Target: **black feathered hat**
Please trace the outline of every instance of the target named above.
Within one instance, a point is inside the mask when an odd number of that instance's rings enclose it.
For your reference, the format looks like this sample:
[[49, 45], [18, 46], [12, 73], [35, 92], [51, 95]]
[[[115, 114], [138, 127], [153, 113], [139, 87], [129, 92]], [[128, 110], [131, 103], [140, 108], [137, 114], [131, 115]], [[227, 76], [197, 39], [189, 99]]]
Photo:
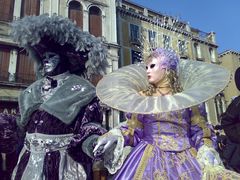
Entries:
[[108, 66], [107, 59], [107, 55], [108, 53], [107, 48], [102, 38], [97, 38], [89, 33], [88, 32], [84, 32], [78, 27], [69, 19], [65, 17], [56, 15], [56, 14], [50, 16], [47, 14], [36, 16], [27, 16], [21, 19], [16, 20], [11, 24], [12, 26], [11, 36], [13, 40], [19, 44], [19, 46], [25, 48], [30, 55], [30, 57], [36, 61], [35, 71], [38, 76], [42, 74], [42, 54], [47, 51], [53, 51], [58, 53], [63, 56], [68, 60], [70, 65], [69, 70], [74, 73], [83, 75], [84, 74], [89, 77], [93, 74], [99, 74], [103, 75], [106, 71], [106, 67]]

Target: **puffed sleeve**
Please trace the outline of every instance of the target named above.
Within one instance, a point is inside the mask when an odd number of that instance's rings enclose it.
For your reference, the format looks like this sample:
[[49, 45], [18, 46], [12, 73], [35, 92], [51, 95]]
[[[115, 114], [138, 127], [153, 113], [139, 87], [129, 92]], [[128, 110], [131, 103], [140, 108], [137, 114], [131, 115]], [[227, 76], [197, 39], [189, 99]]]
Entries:
[[133, 147], [137, 145], [140, 141], [143, 135], [143, 126], [141, 121], [142, 119], [142, 115], [133, 114], [129, 113], [128, 113], [125, 115], [127, 120], [126, 123], [121, 126], [120, 129], [124, 138], [124, 145], [127, 146], [133, 146]]
[[190, 133], [192, 145], [198, 150], [202, 145], [205, 145], [209, 147], [216, 147], [216, 136], [214, 132], [213, 128], [207, 121], [207, 115], [204, 104], [200, 104], [202, 105], [192, 107], [191, 110], [191, 128]]
[[78, 115], [74, 129], [74, 138], [72, 142], [71, 143], [71, 147], [69, 150], [70, 155], [76, 160], [81, 162], [84, 161], [91, 161], [90, 157], [93, 157], [92, 151], [93, 151], [94, 144], [97, 139], [99, 135], [106, 133], [106, 130], [102, 127], [101, 122], [102, 124], [102, 113], [100, 108], [99, 101], [96, 97], [84, 108], [82, 108]]

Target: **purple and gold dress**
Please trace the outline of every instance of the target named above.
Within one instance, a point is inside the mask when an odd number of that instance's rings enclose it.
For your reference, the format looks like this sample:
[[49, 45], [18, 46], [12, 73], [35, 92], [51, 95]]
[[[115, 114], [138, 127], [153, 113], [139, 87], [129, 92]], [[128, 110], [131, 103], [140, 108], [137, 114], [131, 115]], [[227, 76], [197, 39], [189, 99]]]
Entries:
[[[145, 91], [149, 86], [145, 65], [140, 63], [123, 67], [105, 76], [98, 84], [96, 89], [97, 95], [103, 103], [115, 109], [125, 112], [129, 112], [126, 116], [128, 120], [118, 127], [111, 130], [103, 138], [113, 135], [117, 139], [117, 143], [108, 151], [104, 153], [104, 165], [112, 175], [114, 174], [113, 179], [120, 180], [139, 179], [150, 180], [161, 180], [190, 179], [194, 180], [205, 179], [209, 180], [218, 179], [240, 179], [239, 174], [227, 170], [222, 166], [221, 161], [215, 147], [216, 137], [212, 128], [207, 122], [206, 117], [206, 112], [203, 103], [212, 98], [222, 91], [229, 81], [230, 74], [222, 67], [212, 64], [188, 60], [179, 60], [179, 81], [184, 91], [171, 95], [159, 96], [143, 95], [139, 92]], [[132, 146], [132, 149], [124, 161], [126, 152], [124, 146]], [[175, 58], [173, 58], [173, 65], [175, 65]], [[168, 60], [172, 60], [171, 56]]]
[[126, 115], [127, 119], [127, 124], [120, 127], [122, 134], [124, 135], [125, 145], [129, 145], [134, 147], [126, 160], [114, 179], [150, 179], [148, 180], [157, 179], [195, 179], [193, 180], [201, 179], [202, 175], [200, 166], [195, 157], [198, 149], [204, 144], [211, 147], [216, 138], [211, 128], [206, 123], [205, 118], [206, 114], [203, 107], [194, 107], [172, 112], [153, 115], [129, 114]]

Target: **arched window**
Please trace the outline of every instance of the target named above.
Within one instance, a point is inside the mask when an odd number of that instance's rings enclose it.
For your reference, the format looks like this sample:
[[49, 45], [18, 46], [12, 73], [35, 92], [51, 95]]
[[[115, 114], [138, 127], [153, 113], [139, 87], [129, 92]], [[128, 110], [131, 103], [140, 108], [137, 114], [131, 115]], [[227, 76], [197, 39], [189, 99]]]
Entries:
[[14, 4], [15, 0], [0, 0], [0, 21], [11, 21], [13, 20], [13, 16]]
[[21, 11], [21, 17], [32, 15], [39, 15], [40, 9], [40, 0], [22, 0]]
[[71, 1], [69, 4], [69, 13], [68, 15], [69, 19], [74, 20], [72, 21], [76, 22], [77, 26], [81, 28], [82, 30], [83, 28], [83, 9], [80, 3], [81, 2], [75, 1]]
[[102, 36], [102, 16], [101, 18], [102, 14], [101, 11], [98, 7], [94, 6], [92, 6], [89, 10], [89, 32], [97, 37]]

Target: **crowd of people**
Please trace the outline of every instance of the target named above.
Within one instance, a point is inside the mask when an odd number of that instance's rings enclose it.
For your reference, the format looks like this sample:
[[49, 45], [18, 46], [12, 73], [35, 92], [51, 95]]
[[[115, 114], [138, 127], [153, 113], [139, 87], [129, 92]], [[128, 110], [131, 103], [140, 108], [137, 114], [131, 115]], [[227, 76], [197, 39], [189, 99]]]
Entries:
[[[104, 74], [107, 64], [107, 49], [103, 41], [86, 32], [81, 31], [76, 25], [67, 18], [55, 15], [49, 16], [45, 14], [38, 16], [28, 16], [13, 22], [11, 36], [20, 47], [25, 49], [35, 64], [35, 69], [37, 80], [20, 93], [18, 104], [20, 112], [18, 116], [0, 114], [0, 147], [1, 153], [16, 153], [18, 158], [11, 173], [11, 179], [17, 180], [70, 179], [99, 179], [100, 174], [94, 174], [94, 170], [98, 169], [109, 172], [102, 178], [109, 179], [165, 179], [240, 179], [240, 175], [238, 169], [234, 167], [222, 153], [218, 153], [218, 140], [213, 127], [208, 122], [204, 102], [213, 97], [226, 86], [229, 79], [229, 72], [220, 66], [197, 61], [181, 60], [173, 50], [161, 48], [153, 49], [142, 63], [127, 66], [107, 75]], [[221, 117], [221, 123], [229, 142], [239, 144], [240, 131], [239, 96], [230, 105], [227, 110]], [[101, 104], [125, 112], [126, 121], [114, 128], [108, 131], [102, 126], [102, 117]], [[105, 76], [95, 87], [89, 80], [91, 76], [98, 74]], [[235, 73], [236, 84], [240, 89], [240, 68]], [[130, 147], [129, 153], [125, 150]], [[235, 146], [239, 150], [240, 145]], [[206, 88], [210, 89], [207, 93]]]

